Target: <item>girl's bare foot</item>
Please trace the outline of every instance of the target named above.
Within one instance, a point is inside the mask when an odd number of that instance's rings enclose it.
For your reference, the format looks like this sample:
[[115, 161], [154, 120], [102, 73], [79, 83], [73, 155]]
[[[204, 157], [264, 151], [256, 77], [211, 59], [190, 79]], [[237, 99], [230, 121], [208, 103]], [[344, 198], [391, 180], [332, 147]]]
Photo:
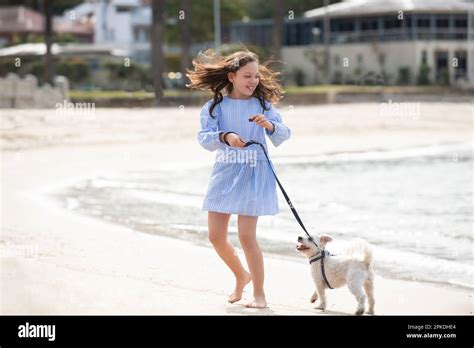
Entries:
[[229, 297], [228, 301], [229, 303], [233, 303], [238, 301], [242, 298], [242, 294], [245, 287], [251, 280], [251, 276], [248, 272], [244, 272], [246, 273], [241, 277], [237, 278], [236, 282], [236, 286], [234, 291]]
[[257, 308], [262, 309], [267, 307], [267, 303], [264, 295], [260, 296], [254, 296], [254, 300], [246, 305], [246, 307], [251, 308]]

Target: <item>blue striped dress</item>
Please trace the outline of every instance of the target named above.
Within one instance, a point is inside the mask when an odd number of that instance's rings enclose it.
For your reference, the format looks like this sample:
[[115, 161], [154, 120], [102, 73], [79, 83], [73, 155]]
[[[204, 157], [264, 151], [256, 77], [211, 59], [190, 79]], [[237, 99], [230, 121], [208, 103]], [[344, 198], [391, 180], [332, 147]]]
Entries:
[[[217, 151], [216, 159], [202, 207], [204, 211], [208, 211], [251, 216], [272, 215], [277, 214], [279, 210], [276, 188], [276, 182], [262, 149], [259, 145], [252, 145], [243, 149], [229, 146], [219, 141], [219, 133], [230, 131], [237, 133], [244, 141], [252, 140], [262, 143], [268, 154], [265, 133], [274, 145], [278, 146], [284, 141], [290, 138], [291, 132], [289, 128], [283, 124], [280, 114], [270, 103], [266, 102], [266, 109], [264, 112], [258, 99], [253, 97], [249, 99], [235, 99], [224, 96], [223, 101], [216, 106], [213, 111], [214, 118], [210, 116], [209, 109], [212, 104], [212, 100], [208, 101], [203, 107], [200, 114], [201, 129], [198, 134], [198, 141], [202, 147], [210, 151]], [[275, 127], [273, 133], [247, 120], [254, 115], [263, 113]]]

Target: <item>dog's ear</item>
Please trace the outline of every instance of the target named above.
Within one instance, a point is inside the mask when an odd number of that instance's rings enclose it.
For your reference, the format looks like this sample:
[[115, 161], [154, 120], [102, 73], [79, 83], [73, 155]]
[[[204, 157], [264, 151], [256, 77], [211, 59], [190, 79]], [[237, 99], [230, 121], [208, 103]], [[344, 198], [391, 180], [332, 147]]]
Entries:
[[324, 235], [320, 235], [320, 243], [324, 245], [332, 241], [334, 239], [331, 236], [323, 234]]

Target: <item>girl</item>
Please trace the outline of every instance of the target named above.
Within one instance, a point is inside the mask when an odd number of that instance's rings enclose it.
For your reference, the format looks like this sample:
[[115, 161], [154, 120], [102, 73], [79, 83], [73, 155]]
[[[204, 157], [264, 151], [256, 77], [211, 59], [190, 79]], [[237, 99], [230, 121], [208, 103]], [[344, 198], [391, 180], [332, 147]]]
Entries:
[[[228, 300], [231, 304], [240, 300], [245, 286], [252, 280], [253, 284], [253, 300], [245, 306], [255, 308], [263, 308], [267, 306], [264, 290], [264, 269], [263, 256], [256, 238], [257, 216], [278, 214], [279, 210], [276, 191], [276, 182], [263, 152], [259, 144], [244, 148], [245, 141], [252, 140], [262, 143], [266, 149], [265, 133], [276, 147], [291, 137], [290, 129], [283, 124], [279, 112], [270, 104], [280, 101], [282, 94], [282, 88], [275, 78], [280, 74], [263, 65], [259, 65], [258, 57], [254, 53], [247, 51], [240, 51], [224, 57], [216, 55], [211, 49], [202, 53], [193, 61], [194, 71], [189, 70], [187, 75], [192, 82], [186, 86], [193, 89], [210, 90], [215, 96], [203, 106], [200, 116], [201, 129], [198, 135], [198, 142], [209, 151], [219, 150], [203, 205], [203, 210], [208, 212], [208, 225], [209, 239], [218, 254], [232, 271], [236, 279], [236, 287]], [[246, 258], [250, 273], [243, 266], [233, 247], [227, 239], [228, 224], [231, 214], [237, 214], [238, 236]], [[222, 90], [226, 92], [223, 97]]]

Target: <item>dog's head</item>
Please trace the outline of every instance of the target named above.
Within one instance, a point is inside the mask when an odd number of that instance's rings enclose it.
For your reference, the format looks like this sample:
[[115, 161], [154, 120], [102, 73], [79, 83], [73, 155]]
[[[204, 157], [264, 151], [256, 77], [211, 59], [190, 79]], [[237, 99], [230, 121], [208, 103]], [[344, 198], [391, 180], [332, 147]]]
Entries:
[[308, 258], [321, 252], [325, 248], [326, 244], [332, 241], [333, 239], [331, 236], [323, 234], [318, 236], [304, 237], [298, 236], [298, 243], [296, 247], [297, 251], [303, 254]]

